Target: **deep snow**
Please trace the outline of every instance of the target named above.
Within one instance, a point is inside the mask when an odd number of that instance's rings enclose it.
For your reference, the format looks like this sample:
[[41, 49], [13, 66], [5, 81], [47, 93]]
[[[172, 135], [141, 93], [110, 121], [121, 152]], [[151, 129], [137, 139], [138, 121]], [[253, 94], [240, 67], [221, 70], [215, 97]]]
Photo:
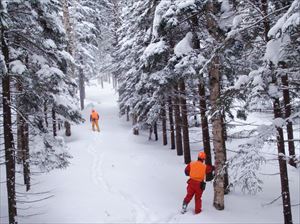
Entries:
[[[147, 133], [143, 133], [139, 136], [132, 136], [131, 123], [119, 118], [117, 100], [117, 96], [111, 86], [106, 83], [104, 90], [95, 84], [87, 88], [87, 108], [83, 111], [86, 122], [72, 128], [72, 137], [66, 139], [72, 157], [70, 166], [63, 170], [56, 170], [46, 174], [34, 176], [35, 184], [31, 192], [51, 191], [52, 199], [32, 204], [29, 210], [19, 211], [19, 215], [40, 214], [28, 217], [20, 217], [20, 223], [283, 223], [281, 199], [270, 205], [262, 206], [280, 195], [280, 184], [279, 176], [264, 176], [264, 191], [254, 196], [245, 195], [235, 190], [225, 197], [225, 211], [216, 211], [212, 205], [213, 197], [213, 188], [212, 183], [207, 183], [207, 188], [203, 195], [203, 212], [198, 215], [193, 215], [194, 201], [190, 203], [187, 214], [180, 214], [180, 210], [186, 191], [186, 178], [183, 171], [185, 167], [182, 157], [176, 156], [176, 152], [169, 149], [169, 146], [164, 147], [160, 142], [148, 141]], [[299, 204], [299, 171], [289, 167], [290, 184], [292, 204]], [[91, 108], [95, 108], [100, 113], [100, 133], [92, 132], [89, 120], [89, 115]], [[278, 162], [274, 161], [271, 165], [266, 166], [262, 172], [269, 173], [278, 173]], [[5, 216], [6, 212], [4, 187], [1, 183], [1, 216]], [[299, 206], [293, 206], [293, 217], [294, 223], [299, 223]], [[192, 144], [192, 155], [194, 159], [198, 150], [198, 144]], [[7, 222], [7, 218], [1, 218], [1, 222]]]

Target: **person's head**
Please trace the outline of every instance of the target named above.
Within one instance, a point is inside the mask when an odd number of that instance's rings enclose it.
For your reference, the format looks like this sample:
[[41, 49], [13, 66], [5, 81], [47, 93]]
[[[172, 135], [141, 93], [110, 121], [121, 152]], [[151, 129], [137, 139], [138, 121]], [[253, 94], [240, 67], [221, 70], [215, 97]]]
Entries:
[[95, 109], [92, 109], [92, 112], [95, 112]]
[[202, 151], [198, 153], [198, 160], [203, 162], [204, 160], [205, 162], [206, 157], [206, 153], [203, 151]]

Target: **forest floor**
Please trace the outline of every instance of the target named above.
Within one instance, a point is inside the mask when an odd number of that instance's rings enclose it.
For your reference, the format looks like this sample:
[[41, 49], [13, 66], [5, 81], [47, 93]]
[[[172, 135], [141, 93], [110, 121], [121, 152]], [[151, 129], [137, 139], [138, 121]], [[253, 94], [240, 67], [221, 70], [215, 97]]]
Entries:
[[[186, 184], [187, 178], [184, 174], [185, 165], [182, 157], [176, 156], [176, 152], [167, 146], [162, 146], [161, 142], [148, 141], [148, 134], [143, 132], [138, 136], [133, 136], [130, 123], [119, 117], [117, 101], [117, 95], [110, 85], [106, 83], [104, 90], [95, 84], [86, 88], [87, 94], [86, 108], [83, 112], [86, 122], [72, 127], [72, 136], [66, 139], [70, 154], [74, 157], [70, 161], [70, 165], [67, 169], [53, 171], [47, 174], [42, 174], [34, 177], [35, 184], [32, 189], [31, 193], [49, 191], [55, 196], [49, 199], [32, 204], [28, 210], [20, 211], [20, 223], [283, 223], [282, 204], [281, 198], [270, 205], [265, 205], [280, 196], [280, 182], [279, 175], [264, 175], [264, 190], [256, 195], [247, 195], [235, 190], [225, 197], [225, 210], [221, 211], [215, 210], [212, 204], [213, 200], [213, 185], [209, 182], [203, 196], [203, 211], [198, 215], [194, 215], [194, 200], [190, 203], [187, 213], [183, 215], [180, 213], [182, 202], [186, 192]], [[293, 207], [293, 217], [294, 223], [299, 223], [299, 170], [289, 167], [290, 188]], [[88, 115], [93, 107], [100, 113], [100, 133], [92, 131]], [[279, 173], [277, 160], [262, 167], [262, 173]], [[4, 194], [1, 189], [1, 224], [6, 222], [4, 206]], [[192, 143], [192, 158], [195, 159], [199, 148], [198, 143]], [[234, 147], [238, 142], [233, 142], [229, 147]]]

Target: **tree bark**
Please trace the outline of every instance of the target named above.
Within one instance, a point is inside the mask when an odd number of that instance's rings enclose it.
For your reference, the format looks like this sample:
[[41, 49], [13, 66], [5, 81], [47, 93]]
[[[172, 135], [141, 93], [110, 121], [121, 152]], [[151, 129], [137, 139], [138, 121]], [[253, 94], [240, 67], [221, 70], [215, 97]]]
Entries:
[[17, 223], [16, 219], [17, 213], [16, 201], [15, 182], [15, 156], [14, 143], [12, 131], [11, 111], [10, 106], [10, 78], [7, 73], [2, 79], [2, 85], [3, 107], [3, 116], [4, 138], [5, 156], [6, 164], [6, 168], [7, 190], [8, 197], [9, 219], [9, 223], [12, 224]]
[[29, 143], [29, 126], [27, 122], [25, 122], [24, 126], [24, 130], [22, 138], [22, 143], [24, 152], [23, 161], [23, 162], [24, 182], [26, 186], [26, 191], [29, 191], [31, 187], [30, 168], [30, 160]]
[[[208, 120], [206, 115], [207, 109], [206, 102], [206, 98], [204, 82], [200, 80], [199, 86], [200, 106], [201, 121], [202, 133], [202, 137], [203, 141], [204, 151], [206, 154], [206, 159], [205, 163], [209, 165], [212, 165], [211, 149], [210, 142], [210, 136], [209, 131]], [[210, 173], [206, 175], [206, 180], [209, 181], [213, 179], [213, 175], [214, 174]]]
[[[28, 117], [25, 113], [19, 109], [18, 109], [19, 111], [17, 115], [18, 134], [17, 135], [18, 141], [17, 139], [18, 145], [18, 159], [23, 166], [23, 173], [24, 183], [26, 187], [26, 190], [29, 191], [30, 189], [30, 176], [29, 147], [29, 129], [27, 121]], [[16, 88], [20, 95], [23, 91], [22, 79], [20, 77], [17, 81], [17, 83]], [[21, 108], [19, 106], [18, 104], [18, 108]]]
[[155, 135], [155, 141], [158, 141], [158, 135], [157, 122], [154, 122], [153, 127], [154, 137]]
[[175, 143], [175, 138], [174, 127], [173, 110], [172, 99], [173, 98], [169, 97], [168, 104], [169, 119], [170, 129], [170, 135], [171, 149], [175, 149], [176, 148]]
[[287, 133], [288, 141], [289, 155], [290, 159], [289, 160], [289, 164], [294, 167], [296, 167], [295, 159], [296, 161], [295, 152], [294, 138], [293, 131], [293, 125], [291, 121], [289, 120], [290, 116], [291, 116], [291, 106], [289, 90], [289, 86], [288, 75], [286, 74], [280, 77], [283, 85], [283, 96], [285, 112], [285, 119], [288, 119], [287, 121]]
[[[287, 167], [285, 155], [285, 149], [284, 142], [283, 131], [281, 127], [277, 127], [277, 140], [278, 158], [280, 171], [281, 187], [281, 195], [283, 203], [284, 223], [287, 224], [291, 224], [292, 222], [292, 216], [290, 200], [290, 196], [289, 185]], [[275, 119], [278, 118], [282, 118], [282, 116], [280, 106], [280, 102], [278, 98], [273, 99], [274, 115]]]
[[56, 117], [56, 113], [53, 107], [52, 112], [52, 123], [53, 135], [54, 137], [57, 136], [57, 124]]
[[222, 116], [220, 112], [218, 107], [219, 102], [218, 101], [220, 97], [220, 71], [219, 56], [216, 55], [213, 59], [209, 69], [210, 87], [210, 100], [212, 108], [212, 115], [213, 113], [212, 121], [212, 125], [213, 143], [215, 155], [215, 162], [216, 176], [214, 180], [214, 207], [218, 210], [223, 210], [225, 206], [224, 205], [224, 174], [223, 170], [225, 163], [225, 159], [223, 141], [223, 133]]
[[[73, 56], [74, 58], [75, 56], [75, 40], [73, 28], [70, 19], [69, 5], [68, 0], [63, 0], [63, 18], [64, 28], [66, 29], [66, 33], [68, 38], [67, 47], [67, 52]], [[65, 134], [67, 137], [71, 136], [71, 124], [67, 121], [65, 121], [65, 129], [66, 127]], [[68, 73], [71, 77], [75, 77], [75, 68], [74, 64], [70, 64], [69, 68]]]
[[71, 126], [69, 122], [67, 121], [64, 122], [65, 130], [65, 134], [67, 137], [71, 136]]
[[[222, 114], [222, 119], [223, 135], [223, 145], [225, 161], [227, 161], [227, 150], [226, 148], [227, 134], [225, 120], [225, 114]], [[225, 164], [224, 169], [224, 194], [228, 194], [230, 192], [229, 185], [229, 181], [228, 168], [227, 164]]]
[[174, 103], [175, 123], [176, 142], [176, 148], [178, 157], [183, 155], [182, 140], [181, 127], [182, 127], [180, 111], [179, 101], [178, 94], [178, 87], [176, 84], [174, 87], [175, 92]]
[[132, 116], [133, 131], [134, 136], [135, 135], [139, 135], [139, 129], [137, 125], [137, 117], [134, 113]]
[[84, 75], [82, 67], [84, 65], [80, 65], [79, 72], [79, 84], [80, 100], [81, 110], [85, 109], [84, 108], [85, 92], [85, 86]]
[[44, 117], [46, 126], [48, 129], [49, 124], [48, 121], [47, 108], [47, 103], [45, 100], [44, 105]]
[[[277, 131], [277, 141], [278, 157], [280, 173], [281, 187], [281, 193], [283, 204], [284, 223], [287, 224], [291, 224], [292, 222], [292, 214], [291, 210], [290, 197], [288, 177], [287, 167], [285, 155], [285, 151], [284, 138], [283, 131], [281, 127], [276, 127]], [[268, 33], [270, 29], [270, 22], [268, 16], [267, 18], [268, 12], [268, 0], [261, 0], [261, 9], [264, 16], [265, 16], [263, 24], [264, 26], [264, 34], [265, 40], [267, 43], [270, 39], [268, 35]], [[274, 118], [276, 119], [277, 118], [282, 119], [282, 114], [280, 106], [280, 102], [279, 98], [273, 98], [273, 104]], [[277, 77], [273, 76], [272, 78], [272, 82], [276, 87], [277, 85]]]
[[180, 95], [181, 112], [182, 118], [182, 122], [183, 138], [184, 154], [184, 158], [185, 164], [189, 164], [191, 161], [190, 149], [189, 134], [188, 114], [187, 107], [186, 96], [185, 83], [183, 79], [179, 81]]
[[[17, 216], [16, 195], [15, 188], [15, 151], [13, 135], [12, 130], [12, 121], [10, 104], [11, 100], [10, 77], [6, 70], [6, 73], [2, 75], [2, 94], [3, 116], [3, 126], [5, 158], [6, 172], [6, 181], [8, 202], [9, 224], [16, 224], [17, 222], [16, 218]], [[9, 57], [9, 50], [4, 36], [5, 28], [1, 22], [1, 50], [4, 57], [5, 63], [8, 69]], [[2, 1], [0, 1], [0, 10], [4, 9], [3, 8]]]
[[168, 144], [167, 137], [167, 122], [166, 113], [165, 104], [163, 104], [162, 107], [161, 111], [162, 127], [163, 143], [163, 145], [167, 145]]
[[127, 106], [126, 111], [126, 121], [130, 121], [129, 112], [130, 114], [130, 108], [131, 107]]

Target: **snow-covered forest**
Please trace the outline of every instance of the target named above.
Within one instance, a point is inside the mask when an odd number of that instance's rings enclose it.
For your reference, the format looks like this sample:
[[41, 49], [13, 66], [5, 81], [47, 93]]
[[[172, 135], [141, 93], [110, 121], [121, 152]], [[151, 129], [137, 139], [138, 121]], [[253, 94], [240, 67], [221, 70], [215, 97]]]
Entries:
[[[253, 223], [300, 223], [300, 0], [33, 0], [0, 0], [0, 84], [0, 216], [0, 223]], [[185, 197], [191, 186], [194, 160], [206, 167], [201, 183], [202, 207], [197, 213], [197, 199], [187, 202]], [[205, 152], [205, 158], [200, 159], [198, 152]], [[93, 130], [96, 123], [100, 127], [99, 132]], [[98, 117], [94, 118], [93, 112], [99, 112]], [[209, 166], [213, 171], [207, 172]]]

